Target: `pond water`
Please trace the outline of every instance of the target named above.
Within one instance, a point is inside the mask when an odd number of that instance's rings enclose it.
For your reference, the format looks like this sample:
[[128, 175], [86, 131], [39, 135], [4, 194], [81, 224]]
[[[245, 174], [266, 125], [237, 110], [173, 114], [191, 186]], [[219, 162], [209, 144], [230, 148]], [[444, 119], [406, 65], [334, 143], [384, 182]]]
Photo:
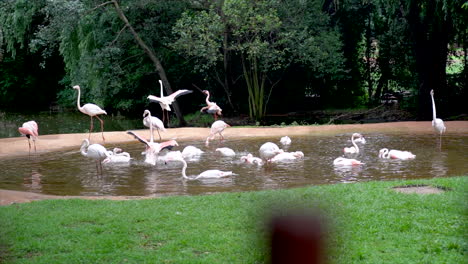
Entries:
[[[129, 164], [117, 165], [103, 164], [103, 175], [97, 174], [95, 162], [81, 155], [78, 149], [31, 155], [31, 156], [0, 159], [0, 165], [2, 172], [0, 176], [0, 188], [58, 195], [125, 195], [134, 196], [194, 195], [221, 192], [243, 191], [286, 188], [324, 184], [358, 182], [375, 180], [411, 179], [468, 175], [467, 151], [468, 147], [468, 135], [460, 134], [447, 134], [442, 137], [442, 149], [439, 151], [439, 138], [435, 135], [427, 134], [411, 135], [400, 133], [377, 133], [365, 134], [366, 144], [359, 144], [361, 150], [360, 154], [348, 156], [363, 161], [364, 165], [354, 167], [336, 168], [332, 163], [335, 158], [343, 155], [343, 147], [351, 146], [350, 133], [327, 136], [310, 136], [291, 137], [293, 143], [284, 149], [288, 151], [302, 150], [306, 156], [301, 160], [261, 167], [241, 163], [239, 157], [249, 152], [257, 156], [259, 147], [265, 142], [270, 141], [279, 144], [279, 137], [235, 140], [228, 139], [221, 143], [215, 142], [206, 148], [202, 141], [192, 142], [179, 142], [180, 145], [172, 150], [181, 150], [188, 145], [193, 145], [205, 151], [199, 160], [188, 160], [187, 175], [194, 175], [208, 169], [230, 170], [237, 174], [228, 178], [205, 180], [184, 180], [181, 175], [182, 164], [180, 162], [160, 163], [155, 166], [146, 164], [141, 153], [145, 148], [139, 143], [113, 145], [108, 143], [105, 148], [110, 149], [117, 146], [130, 153], [133, 159]], [[417, 155], [415, 160], [382, 160], [378, 158], [378, 151], [385, 147], [392, 149], [408, 150]], [[223, 157], [214, 150], [222, 146], [232, 148], [238, 154], [234, 157]]]
[[[85, 133], [89, 131], [90, 123], [90, 117], [77, 111], [65, 112], [41, 112], [29, 114], [21, 113], [14, 113], [0, 112], [0, 138], [12, 137], [16, 137], [20, 136], [18, 129], [25, 121], [34, 120], [39, 124], [39, 135], [54, 134], [77, 133]], [[124, 131], [130, 129], [134, 129], [145, 128], [142, 123], [143, 117], [139, 119], [134, 119], [121, 116], [108, 115], [101, 118], [104, 120], [104, 131]], [[100, 122], [96, 119], [94, 119], [94, 132], [100, 132]]]

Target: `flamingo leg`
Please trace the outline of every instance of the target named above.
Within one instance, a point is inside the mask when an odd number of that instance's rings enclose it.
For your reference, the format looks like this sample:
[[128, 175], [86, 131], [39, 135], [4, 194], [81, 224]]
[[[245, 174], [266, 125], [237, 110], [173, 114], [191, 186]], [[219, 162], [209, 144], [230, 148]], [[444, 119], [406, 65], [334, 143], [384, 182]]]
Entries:
[[35, 153], [37, 152], [36, 149], [35, 140], [33, 140]]
[[162, 138], [161, 137], [159, 131], [159, 129], [156, 129], [158, 133], [160, 141], [161, 141]]
[[31, 152], [31, 146], [29, 137], [28, 137], [29, 151], [29, 156]]
[[167, 127], [169, 127], [170, 122], [169, 115], [169, 111], [166, 110], [167, 120]]
[[93, 129], [93, 116], [90, 116], [90, 121], [91, 119], [90, 123], [90, 127], [89, 136], [88, 140], [90, 140], [90, 136]]
[[101, 125], [101, 130], [103, 141], [105, 141], [105, 139], [103, 133], [103, 123], [104, 123], [102, 119], [100, 119], [97, 115], [96, 118], [100, 121]]

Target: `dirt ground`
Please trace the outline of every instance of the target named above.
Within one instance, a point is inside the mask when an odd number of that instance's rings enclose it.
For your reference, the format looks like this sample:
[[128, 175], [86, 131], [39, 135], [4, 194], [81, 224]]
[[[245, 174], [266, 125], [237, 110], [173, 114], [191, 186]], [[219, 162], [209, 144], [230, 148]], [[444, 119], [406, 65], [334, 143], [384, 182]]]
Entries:
[[[355, 132], [365, 133], [372, 132], [434, 133], [431, 125], [431, 121], [412, 121], [410, 122], [396, 122], [365, 124], [335, 125], [305, 126], [269, 127], [231, 127], [226, 129], [223, 133], [225, 138], [238, 139], [248, 137], [294, 136], [315, 134], [316, 135], [328, 135], [340, 133]], [[83, 139], [88, 138], [88, 134], [68, 134], [46, 135], [40, 136], [36, 143], [37, 153], [45, 153], [65, 149], [79, 149]], [[47, 199], [79, 198], [69, 196], [56, 196], [25, 192], [5, 190], [0, 190], [0, 205], [8, 205], [14, 203], [29, 202], [37, 200]], [[183, 128], [170, 128], [165, 132], [161, 134], [163, 140], [174, 139], [180, 142], [191, 140], [205, 140], [209, 133], [209, 128], [194, 128], [187, 127]], [[28, 155], [28, 145], [26, 137], [17, 137], [15, 138], [6, 138], [0, 139], [0, 168], [2, 159], [14, 156]], [[120, 143], [136, 142], [134, 138], [123, 131], [117, 131], [113, 132], [104, 132], [105, 144], [102, 140], [100, 132], [91, 134], [91, 143], [97, 143], [102, 144], [107, 147]], [[468, 121], [449, 121], [444, 123], [448, 129], [446, 133], [455, 134], [468, 134]], [[86, 197], [78, 196], [80, 198], [93, 199], [108, 199], [119, 200], [149, 198], [152, 197], [105, 197], [101, 196], [97, 197]], [[134, 132], [140, 135], [148, 135], [149, 130], [135, 130]]]

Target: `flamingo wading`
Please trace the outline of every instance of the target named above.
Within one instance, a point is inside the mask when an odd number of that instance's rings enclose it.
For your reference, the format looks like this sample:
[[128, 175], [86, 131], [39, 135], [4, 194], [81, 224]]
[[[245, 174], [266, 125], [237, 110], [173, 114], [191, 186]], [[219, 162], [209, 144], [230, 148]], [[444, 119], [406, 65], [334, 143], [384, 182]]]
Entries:
[[206, 147], [207, 146], [209, 145], [209, 141], [214, 139], [216, 134], [219, 134], [221, 139], [219, 140], [224, 140], [224, 136], [222, 134], [225, 128], [230, 127], [231, 126], [221, 120], [218, 120], [213, 123], [210, 130], [210, 133], [205, 142]]
[[30, 121], [23, 123], [23, 125], [22, 126], [18, 128], [18, 130], [22, 136], [23, 135], [26, 136], [28, 138], [29, 150], [29, 154], [31, 151], [31, 146], [30, 139], [32, 139], [34, 145], [34, 149], [36, 153], [36, 146], [35, 142], [38, 137], [38, 126], [36, 122], [34, 121]]
[[439, 133], [440, 137], [440, 141], [442, 136], [442, 135], [446, 130], [446, 128], [442, 119], [438, 118], [436, 118], [436, 108], [434, 98], [434, 91], [432, 90], [431, 89], [430, 93], [432, 101], [432, 105], [433, 115], [432, 125], [435, 131]]
[[353, 146], [351, 147], [346, 147], [343, 149], [344, 153], [348, 153], [352, 154], [355, 153], [359, 153], [359, 149], [356, 143], [355, 142], [355, 138], [362, 138], [362, 135], [358, 133], [353, 133], [351, 139]]
[[100, 107], [95, 104], [88, 103], [84, 105], [81, 108], [80, 103], [80, 97], [81, 93], [79, 85], [75, 85], [74, 87], [73, 85], [73, 89], [78, 90], [77, 105], [79, 111], [85, 114], [90, 116], [91, 120], [90, 125], [89, 135], [88, 139], [90, 140], [91, 133], [93, 129], [93, 117], [95, 117], [100, 121], [101, 125], [101, 128], [102, 138], [104, 142], [105, 140], [103, 133], [103, 129], [104, 123], [102, 119], [98, 117], [98, 115], [105, 114], [107, 115], [106, 111], [101, 109]]
[[231, 171], [211, 170], [207, 170], [192, 178], [193, 177], [188, 177], [186, 174], [187, 163], [183, 158], [174, 159], [180, 161], [183, 163], [182, 174], [183, 178], [191, 180], [202, 179], [213, 179], [225, 177], [233, 175], [236, 175]]
[[88, 139], [84, 139], [81, 146], [80, 151], [83, 156], [93, 159], [96, 161], [96, 168], [99, 174], [99, 167], [102, 175], [102, 166], [101, 161], [105, 159], [110, 156], [109, 150], [108, 152], [105, 147], [99, 144], [91, 144], [90, 146], [90, 143]]

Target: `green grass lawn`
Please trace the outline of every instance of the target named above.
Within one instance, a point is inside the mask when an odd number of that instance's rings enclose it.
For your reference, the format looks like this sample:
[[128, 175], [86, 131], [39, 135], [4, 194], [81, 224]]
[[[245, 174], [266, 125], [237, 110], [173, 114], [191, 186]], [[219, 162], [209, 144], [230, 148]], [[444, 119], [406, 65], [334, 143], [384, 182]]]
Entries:
[[[181, 196], [142, 200], [119, 201], [87, 200], [50, 200], [0, 207], [0, 263], [267, 263], [269, 256], [266, 224], [271, 214], [284, 214], [294, 208], [305, 210], [319, 207], [329, 218], [330, 263], [466, 263], [467, 245], [466, 241], [467, 191], [468, 176], [460, 177], [420, 180], [372, 182], [365, 183], [326, 185], [284, 190], [232, 193], [198, 196]], [[409, 184], [424, 184], [449, 188], [443, 194], [405, 194], [395, 192], [391, 187]]]

